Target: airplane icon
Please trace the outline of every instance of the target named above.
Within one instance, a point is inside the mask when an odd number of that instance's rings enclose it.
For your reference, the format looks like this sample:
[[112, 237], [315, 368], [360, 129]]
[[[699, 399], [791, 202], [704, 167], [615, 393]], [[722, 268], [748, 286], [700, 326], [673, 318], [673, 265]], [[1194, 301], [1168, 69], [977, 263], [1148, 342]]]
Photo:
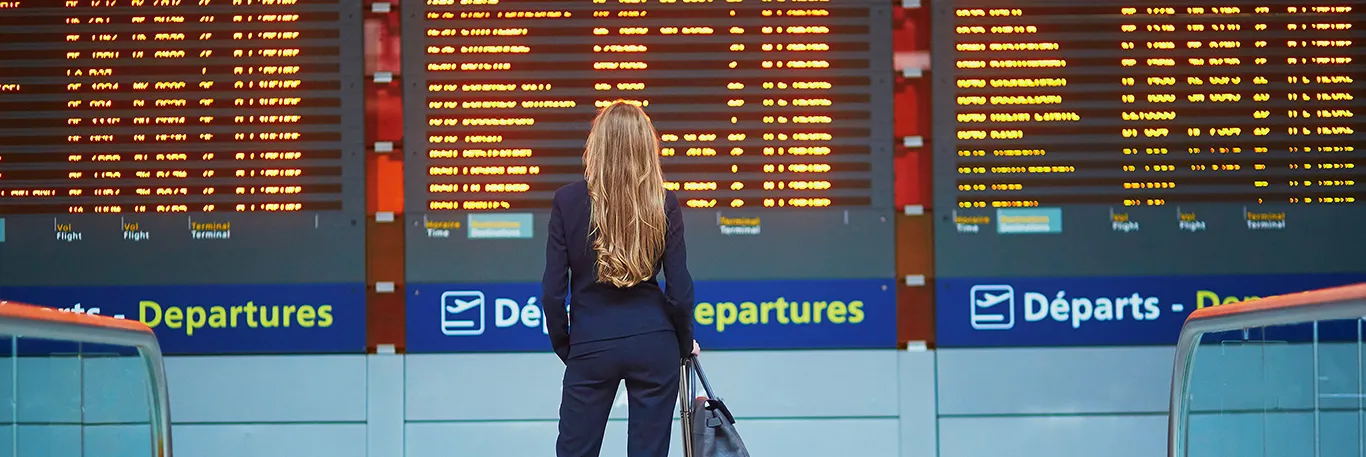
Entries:
[[478, 291], [449, 291], [442, 294], [441, 299], [441, 329], [444, 335], [457, 336], [482, 335], [485, 330], [485, 297], [483, 293]]
[[970, 322], [973, 328], [979, 330], [1001, 330], [1013, 328], [1014, 323], [1015, 297], [1013, 287], [1008, 285], [975, 285], [970, 290]]

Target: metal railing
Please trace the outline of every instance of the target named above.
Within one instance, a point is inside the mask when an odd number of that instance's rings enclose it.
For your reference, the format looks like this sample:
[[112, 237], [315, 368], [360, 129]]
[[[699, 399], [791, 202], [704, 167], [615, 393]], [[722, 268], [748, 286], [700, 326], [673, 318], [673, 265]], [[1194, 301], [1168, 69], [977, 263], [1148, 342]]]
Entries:
[[136, 348], [149, 380], [147, 384], [151, 431], [151, 457], [171, 457], [171, 429], [168, 386], [162, 353], [155, 335], [148, 327], [137, 321], [62, 311], [52, 308], [30, 305], [7, 301], [0, 301], [0, 334], [12, 338], [33, 338], [53, 341], [118, 346]]
[[1191, 380], [1196, 362], [1195, 355], [1203, 336], [1224, 332], [1246, 331], [1250, 329], [1343, 320], [1358, 320], [1366, 318], [1366, 284], [1352, 285], [1258, 299], [1246, 302], [1199, 309], [1192, 313], [1183, 325], [1176, 348], [1170, 399], [1168, 436], [1168, 457], [1186, 457], [1189, 451], [1190, 403]]

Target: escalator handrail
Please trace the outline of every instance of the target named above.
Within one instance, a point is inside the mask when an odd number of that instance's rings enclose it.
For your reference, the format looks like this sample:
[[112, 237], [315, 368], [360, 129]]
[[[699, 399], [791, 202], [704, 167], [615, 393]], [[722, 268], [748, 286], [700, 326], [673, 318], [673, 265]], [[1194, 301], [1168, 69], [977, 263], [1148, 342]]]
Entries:
[[1210, 320], [1227, 316], [1257, 314], [1275, 310], [1366, 299], [1366, 283], [1356, 284], [1280, 295], [1247, 301], [1224, 306], [1212, 306], [1199, 309], [1191, 313], [1187, 318], [1186, 322]]
[[1311, 322], [1366, 318], [1366, 283], [1357, 284], [1275, 296], [1226, 305], [1202, 308], [1191, 313], [1182, 327], [1176, 348], [1170, 397], [1168, 437], [1168, 457], [1184, 457], [1187, 441], [1184, 434], [1187, 423], [1188, 408], [1182, 401], [1188, 391], [1194, 352], [1203, 334], [1280, 325], [1287, 325]]
[[15, 337], [132, 347], [137, 348], [146, 367], [150, 381], [148, 385], [152, 427], [152, 457], [171, 457], [171, 441], [169, 395], [163, 356], [155, 335], [151, 329], [138, 321], [63, 311], [53, 308], [0, 300], [0, 335]]

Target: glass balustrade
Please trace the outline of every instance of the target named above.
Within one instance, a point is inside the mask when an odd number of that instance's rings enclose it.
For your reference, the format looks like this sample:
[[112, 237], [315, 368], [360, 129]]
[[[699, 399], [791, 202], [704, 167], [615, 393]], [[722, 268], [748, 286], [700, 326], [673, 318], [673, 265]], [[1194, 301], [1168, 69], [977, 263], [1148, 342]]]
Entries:
[[0, 415], [0, 457], [162, 457], [171, 455], [167, 390], [160, 351], [150, 330], [135, 322], [116, 322], [112, 319], [77, 315], [29, 306], [0, 302], [0, 399]]
[[1366, 284], [1273, 298], [1230, 307], [1224, 310], [1198, 311], [1187, 321], [1177, 351], [1168, 454], [1173, 457], [1366, 457], [1366, 349], [1363, 345], [1366, 325]]

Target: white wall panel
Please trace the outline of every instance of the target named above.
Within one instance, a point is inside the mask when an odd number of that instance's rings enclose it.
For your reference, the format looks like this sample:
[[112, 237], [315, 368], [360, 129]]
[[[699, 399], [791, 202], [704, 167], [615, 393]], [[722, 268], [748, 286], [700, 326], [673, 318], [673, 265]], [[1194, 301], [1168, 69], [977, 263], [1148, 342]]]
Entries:
[[210, 422], [328, 422], [349, 421], [362, 422], [366, 420], [366, 396], [367, 368], [365, 355], [343, 356], [249, 356], [169, 357], [166, 362], [170, 387], [173, 421], [195, 423]]

